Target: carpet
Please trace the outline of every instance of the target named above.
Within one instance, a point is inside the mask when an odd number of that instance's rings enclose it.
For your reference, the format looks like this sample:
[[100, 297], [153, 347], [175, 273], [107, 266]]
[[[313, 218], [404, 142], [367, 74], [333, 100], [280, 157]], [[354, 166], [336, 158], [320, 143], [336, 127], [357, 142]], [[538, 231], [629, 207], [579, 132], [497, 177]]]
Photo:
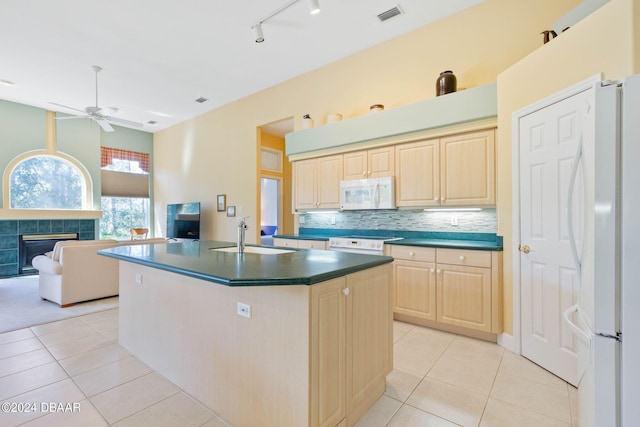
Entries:
[[43, 300], [39, 297], [38, 275], [0, 279], [0, 333], [11, 331], [60, 320], [119, 307], [117, 296], [80, 303], [62, 309], [58, 304]]

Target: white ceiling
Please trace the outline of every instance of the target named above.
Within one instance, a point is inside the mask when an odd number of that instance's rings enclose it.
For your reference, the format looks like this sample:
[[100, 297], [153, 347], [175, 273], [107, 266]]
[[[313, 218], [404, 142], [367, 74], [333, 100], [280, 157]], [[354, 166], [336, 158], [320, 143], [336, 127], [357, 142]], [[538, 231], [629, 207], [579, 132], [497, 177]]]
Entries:
[[[0, 7], [0, 81], [10, 81], [13, 85], [0, 84], [0, 99], [67, 113], [75, 113], [50, 104], [57, 103], [80, 109], [95, 105], [95, 77], [91, 65], [99, 65], [104, 69], [99, 75], [99, 106], [119, 108], [114, 117], [144, 123], [144, 130], [154, 132], [214, 109], [408, 32], [483, 1], [477, 0], [320, 0], [321, 13], [310, 16], [307, 0], [300, 0], [263, 24], [265, 42], [255, 43], [254, 25], [284, 5], [289, 0], [109, 0], [2, 0]], [[381, 23], [377, 15], [397, 5], [403, 10], [403, 14]], [[207, 102], [201, 104], [194, 101], [200, 97], [208, 98]]]

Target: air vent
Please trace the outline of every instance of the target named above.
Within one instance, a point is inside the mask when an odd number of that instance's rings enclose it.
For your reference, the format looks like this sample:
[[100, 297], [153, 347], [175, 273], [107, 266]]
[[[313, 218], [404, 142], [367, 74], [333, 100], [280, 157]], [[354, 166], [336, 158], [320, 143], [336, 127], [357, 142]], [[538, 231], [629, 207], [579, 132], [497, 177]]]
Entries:
[[158, 124], [157, 123], [157, 121], [151, 120], [147, 122], [147, 124], [152, 125]]
[[197, 99], [196, 98], [195, 102], [202, 103], [206, 102], [207, 100], [208, 102], [208, 99], [203, 97], [201, 97]]
[[388, 10], [377, 15], [378, 19], [382, 22], [383, 22], [390, 19], [403, 13], [399, 6], [397, 4], [396, 6]]

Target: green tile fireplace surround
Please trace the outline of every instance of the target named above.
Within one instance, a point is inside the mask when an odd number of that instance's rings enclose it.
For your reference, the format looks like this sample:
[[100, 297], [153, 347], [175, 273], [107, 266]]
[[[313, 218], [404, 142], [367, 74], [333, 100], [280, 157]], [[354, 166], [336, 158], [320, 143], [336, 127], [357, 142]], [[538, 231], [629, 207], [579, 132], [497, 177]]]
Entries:
[[9, 219], [7, 220], [0, 220], [0, 276], [14, 276], [19, 274], [19, 258], [18, 254], [19, 248], [19, 235], [62, 233], [79, 233], [79, 240], [91, 240], [96, 238], [96, 233], [97, 219]]

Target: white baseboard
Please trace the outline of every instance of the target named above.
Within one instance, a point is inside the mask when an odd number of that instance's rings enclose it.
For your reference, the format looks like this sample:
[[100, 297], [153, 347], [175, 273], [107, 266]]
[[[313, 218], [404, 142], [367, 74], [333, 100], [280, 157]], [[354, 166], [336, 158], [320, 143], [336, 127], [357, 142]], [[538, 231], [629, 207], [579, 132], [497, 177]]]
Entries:
[[508, 350], [516, 354], [521, 354], [520, 347], [518, 342], [513, 335], [509, 335], [505, 333], [498, 335], [497, 341], [498, 345], [499, 345]]

